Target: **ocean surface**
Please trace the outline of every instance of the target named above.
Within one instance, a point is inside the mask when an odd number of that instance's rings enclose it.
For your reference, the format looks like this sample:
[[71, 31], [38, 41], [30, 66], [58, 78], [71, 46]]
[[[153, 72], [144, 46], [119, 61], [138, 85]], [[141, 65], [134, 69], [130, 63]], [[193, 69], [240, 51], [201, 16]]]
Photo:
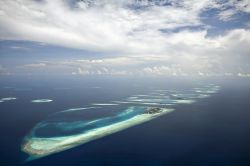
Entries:
[[[155, 77], [110, 77], [106, 76], [90, 77], [68, 76], [0, 76], [0, 127], [1, 131], [0, 144], [0, 165], [6, 166], [25, 165], [75, 165], [79, 166], [92, 165], [117, 165], [150, 165], [163, 166], [168, 165], [173, 166], [178, 165], [217, 166], [250, 166], [250, 79], [237, 77], [193, 78], [187, 78], [169, 77], [165, 78]], [[92, 133], [103, 126], [110, 126], [123, 122], [143, 113], [149, 107], [159, 107], [174, 110], [168, 113], [129, 127], [89, 141], [83, 144], [80, 143], [67, 149], [30, 160], [30, 154], [24, 152], [22, 148], [26, 141], [36, 137], [50, 140], [56, 137], [71, 136], [77, 134], [84, 134], [90, 131]], [[47, 148], [43, 144], [41, 148]]]

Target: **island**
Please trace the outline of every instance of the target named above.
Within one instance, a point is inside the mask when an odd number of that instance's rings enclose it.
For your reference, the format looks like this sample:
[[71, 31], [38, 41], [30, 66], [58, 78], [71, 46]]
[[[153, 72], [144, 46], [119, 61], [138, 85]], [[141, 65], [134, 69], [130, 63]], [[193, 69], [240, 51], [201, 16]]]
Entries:
[[[31, 131], [30, 135], [27, 135], [24, 139], [22, 144], [21, 149], [30, 156], [26, 161], [33, 160], [39, 158], [44, 157], [51, 154], [60, 152], [80, 145], [103, 137], [112, 134], [126, 129], [131, 127], [151, 120], [157, 117], [173, 111], [174, 109], [167, 108], [147, 107], [129, 107], [129, 108], [116, 116], [121, 120], [113, 123], [111, 119], [110, 123], [93, 129], [84, 131], [80, 133], [67, 136], [42, 137], [39, 137], [33, 134], [36, 129], [36, 127]], [[137, 112], [138, 109], [144, 109], [143, 113], [139, 113], [134, 115], [133, 117], [127, 118], [127, 114], [131, 113], [131, 111]], [[100, 119], [95, 121], [97, 124]], [[119, 118], [123, 116], [125, 118]]]
[[150, 108], [145, 111], [144, 114], [154, 114], [161, 113], [162, 112], [162, 108], [158, 107], [152, 107], [154, 108]]

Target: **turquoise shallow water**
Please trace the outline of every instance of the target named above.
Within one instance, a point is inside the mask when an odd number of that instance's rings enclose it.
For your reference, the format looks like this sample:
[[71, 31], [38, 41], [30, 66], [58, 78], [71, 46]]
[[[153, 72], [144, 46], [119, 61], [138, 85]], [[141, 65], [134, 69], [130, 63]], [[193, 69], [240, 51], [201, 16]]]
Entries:
[[[114, 124], [131, 118], [135, 116], [144, 112], [145, 112], [146, 107], [131, 107], [127, 109], [116, 114], [97, 119], [85, 120], [79, 121], [72, 121], [74, 120], [67, 121], [67, 119], [63, 120], [54, 120], [52, 119], [49, 121], [42, 122], [37, 125], [33, 131], [32, 136], [35, 137], [50, 137], [65, 136], [75, 134], [83, 133], [94, 129], [97, 128]], [[91, 109], [91, 111], [102, 111], [102, 109], [100, 108], [93, 108], [95, 109]], [[65, 112], [60, 113], [65, 115]], [[116, 108], [112, 108], [111, 106], [111, 109], [118, 109]], [[66, 115], [64, 116], [68, 116], [70, 115]]]

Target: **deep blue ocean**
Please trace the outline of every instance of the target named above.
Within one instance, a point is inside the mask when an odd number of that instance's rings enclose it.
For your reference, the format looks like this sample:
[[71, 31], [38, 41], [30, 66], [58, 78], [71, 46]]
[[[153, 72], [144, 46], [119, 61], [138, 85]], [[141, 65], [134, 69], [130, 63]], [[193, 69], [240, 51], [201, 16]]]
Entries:
[[[18, 99], [0, 103], [0, 129], [1, 133], [0, 142], [0, 166], [7, 166], [25, 165], [30, 166], [54, 165], [67, 166], [71, 165], [80, 166], [121, 166], [125, 165], [172, 166], [250, 166], [250, 79], [246, 78], [232, 77], [198, 78], [184, 78], [170, 77], [166, 78], [154, 77], [110, 77], [106, 76], [90, 77], [66, 76], [0, 76], [0, 98], [13, 97]], [[196, 87], [197, 83], [206, 85], [211, 83], [220, 86], [219, 92], [207, 98], [197, 100], [197, 102], [190, 104], [181, 104], [174, 106], [175, 111], [147, 122], [76, 147], [65, 151], [47, 156], [33, 161], [25, 162], [27, 155], [21, 151], [21, 146], [23, 139], [32, 129], [35, 125], [59, 111], [75, 108], [85, 107], [93, 103], [108, 103], [111, 101], [119, 101], [132, 95], [147, 94], [158, 89], [177, 89], [179, 90]], [[111, 111], [115, 112], [115, 106], [105, 111], [93, 114], [87, 112], [85, 116], [101, 116]], [[54, 101], [45, 103], [32, 103], [31, 101], [37, 99], [50, 99]], [[118, 105], [116, 109], [121, 109]]]

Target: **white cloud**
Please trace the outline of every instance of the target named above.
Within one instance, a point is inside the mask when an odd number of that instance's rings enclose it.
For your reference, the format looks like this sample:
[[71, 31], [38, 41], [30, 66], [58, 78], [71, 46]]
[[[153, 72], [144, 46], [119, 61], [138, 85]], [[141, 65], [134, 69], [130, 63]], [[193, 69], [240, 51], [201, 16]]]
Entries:
[[65, 60], [59, 60], [25, 65], [32, 67], [40, 67], [44, 66], [48, 67], [69, 68], [75, 74], [87, 75], [92, 74], [129, 75], [133, 74], [142, 75], [199, 75], [201, 76], [218, 74], [223, 75], [226, 73], [233, 73], [237, 75], [238, 72], [250, 72], [250, 59], [249, 55], [250, 49], [250, 30], [238, 29], [229, 31], [225, 35], [211, 38], [206, 38], [206, 31], [198, 32], [183, 31], [179, 33], [168, 35], [168, 40], [167, 53], [134, 55], [126, 56], [102, 57], [93, 59], [93, 58], [80, 59], [76, 60], [69, 59]]
[[224, 21], [230, 21], [232, 19], [236, 19], [234, 18], [238, 13], [242, 13], [242, 12], [246, 13], [250, 13], [250, 1], [248, 0], [230, 0], [226, 1], [222, 1], [224, 2], [219, 1], [215, 1], [217, 5], [213, 6], [221, 10], [218, 16], [219, 16], [220, 19]]
[[179, 74], [181, 73], [178, 68], [177, 67], [177, 71], [176, 68], [171, 68], [167, 66], [155, 66], [153, 67], [148, 67], [144, 68], [142, 72], [144, 72], [141, 74], [152, 75], [175, 75], [173, 76], [177, 75], [177, 72], [180, 72]]
[[78, 68], [78, 74], [82, 75], [86, 75], [90, 74], [88, 70], [84, 70], [80, 68]]
[[220, 20], [227, 21], [232, 20], [234, 15], [238, 12], [237, 11], [233, 9], [227, 9], [229, 10], [225, 10], [219, 13], [219, 15], [218, 15]]
[[[132, 1], [93, 1], [97, 3], [92, 7], [86, 8], [86, 6], [82, 1], [77, 5], [84, 9], [78, 9], [70, 8], [65, 1], [58, 0], [50, 1], [31, 1], [15, 0], [11, 1], [5, 0], [0, 1], [0, 29], [1, 27], [0, 35], [1, 39], [20, 40], [26, 40], [46, 43], [81, 49], [107, 51], [116, 51], [130, 53], [158, 52], [163, 50], [167, 38], [158, 30], [161, 29], [170, 29], [178, 27], [187, 26], [201, 25], [199, 14], [210, 2], [206, 0], [202, 2], [198, 1], [194, 1], [191, 3], [183, 2], [183, 7], [171, 6], [166, 7], [160, 6], [152, 6], [144, 10], [138, 11], [132, 10], [127, 7]], [[154, 46], [154, 50], [148, 48]]]
[[9, 48], [17, 50], [28, 50], [30, 49], [25, 47], [19, 46], [12, 46]]
[[48, 65], [45, 63], [36, 63], [32, 64], [28, 64], [24, 65], [24, 67], [28, 67], [37, 68], [38, 66], [38, 68], [42, 67], [46, 67]]
[[[134, 0], [123, 0], [119, 1], [115, 0], [100, 0], [79, 2], [69, 6], [68, 1], [58, 0], [27, 1], [23, 0], [0, 0], [0, 39], [5, 40], [21, 40], [34, 41], [45, 44], [52, 44], [72, 48], [105, 52], [112, 52], [117, 57], [71, 60], [46, 63], [29, 64], [25, 67], [42, 67], [55, 66], [59, 67], [66, 66], [70, 69], [73, 74], [129, 74], [133, 73], [183, 75], [194, 73], [201, 75], [221, 72], [222, 74], [227, 73], [238, 72], [239, 66], [249, 66], [250, 59], [249, 55], [250, 49], [250, 29], [236, 29], [226, 32], [222, 35], [208, 38], [206, 29], [198, 30], [189, 30], [187, 29], [176, 32], [170, 31], [182, 27], [207, 26], [202, 21], [200, 14], [208, 9], [213, 8], [219, 9], [220, 12], [218, 16], [222, 21], [230, 21], [239, 12], [244, 12], [249, 13], [250, 9], [248, 0], [239, 1], [231, 0], [222, 3], [216, 0], [202, 0], [184, 1], [170, 0], [171, 6], [161, 6], [152, 1], [137, 1], [136, 5]], [[134, 10], [132, 5], [143, 6], [143, 10]]]
[[240, 73], [238, 73], [237, 76], [242, 77], [250, 77], [250, 74]]
[[245, 12], [250, 13], [250, 1], [248, 0], [243, 0], [239, 1], [235, 0], [231, 0], [231, 3], [236, 6], [237, 10]]
[[[214, 7], [217, 3], [208, 0], [200, 1], [196, 0], [192, 1], [171, 1], [173, 6], [161, 6], [153, 5], [143, 10], [138, 11], [129, 9], [127, 5], [133, 5], [136, 1], [98, 1], [100, 0], [75, 3], [75, 6], [80, 8], [73, 8], [68, 6], [66, 2], [61, 0], [47, 1], [31, 1], [15, 0], [11, 1], [5, 0], [0, 1], [0, 38], [14, 40], [26, 40], [59, 45], [67, 47], [98, 51], [112, 51], [121, 54], [167, 54], [170, 48], [175, 49], [174, 45], [184, 45], [184, 47], [193, 47], [206, 46], [208, 39], [205, 39], [206, 31], [191, 32], [187, 31], [178, 33], [164, 33], [159, 30], [174, 29], [180, 27], [202, 25], [200, 13], [210, 7]], [[220, 12], [221, 19], [229, 19], [231, 15], [229, 11]], [[151, 1], [142, 1], [140, 5], [150, 3], [155, 4]], [[242, 2], [238, 8], [242, 10]]]

